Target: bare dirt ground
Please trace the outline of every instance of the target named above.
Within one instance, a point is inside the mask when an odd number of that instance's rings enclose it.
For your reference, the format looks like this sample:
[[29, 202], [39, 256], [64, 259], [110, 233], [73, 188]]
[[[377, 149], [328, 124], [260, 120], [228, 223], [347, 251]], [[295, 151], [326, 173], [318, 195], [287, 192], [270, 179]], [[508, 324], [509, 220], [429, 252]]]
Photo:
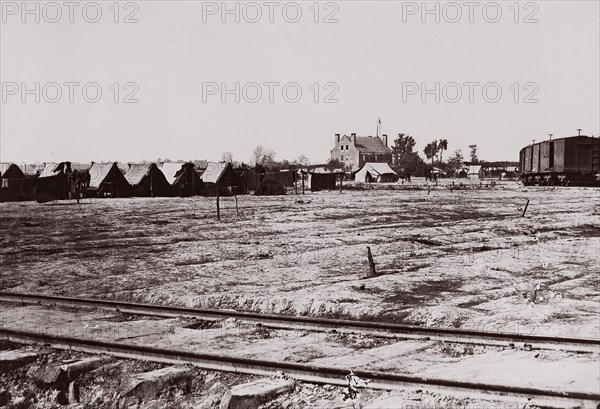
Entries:
[[[598, 311], [600, 306], [600, 190], [581, 188], [524, 188], [514, 183], [505, 183], [494, 188], [453, 190], [444, 187], [402, 186], [402, 190], [377, 190], [311, 193], [278, 197], [239, 196], [239, 215], [233, 198], [222, 198], [221, 222], [216, 220], [215, 198], [176, 198], [85, 200], [79, 205], [72, 202], [0, 204], [0, 225], [1, 263], [0, 290], [106, 298], [135, 301], [292, 314], [356, 318], [497, 331], [592, 337], [600, 338]], [[367, 271], [366, 245], [371, 247], [380, 277], [360, 279]], [[527, 199], [531, 201], [525, 217], [520, 217]]]

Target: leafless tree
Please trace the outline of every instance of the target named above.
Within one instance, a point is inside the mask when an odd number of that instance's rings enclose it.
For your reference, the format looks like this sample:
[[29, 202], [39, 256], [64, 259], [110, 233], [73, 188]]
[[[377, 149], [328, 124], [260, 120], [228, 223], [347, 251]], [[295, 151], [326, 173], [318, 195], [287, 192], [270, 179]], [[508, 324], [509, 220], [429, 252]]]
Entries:
[[304, 166], [308, 165], [310, 163], [309, 159], [306, 155], [302, 154], [294, 161], [297, 164]]
[[266, 148], [259, 144], [254, 150], [251, 157], [251, 163], [262, 165], [262, 166], [270, 164], [274, 162], [275, 155], [276, 155], [274, 151]]
[[222, 154], [222, 162], [233, 163], [233, 155], [231, 152], [227, 151]]

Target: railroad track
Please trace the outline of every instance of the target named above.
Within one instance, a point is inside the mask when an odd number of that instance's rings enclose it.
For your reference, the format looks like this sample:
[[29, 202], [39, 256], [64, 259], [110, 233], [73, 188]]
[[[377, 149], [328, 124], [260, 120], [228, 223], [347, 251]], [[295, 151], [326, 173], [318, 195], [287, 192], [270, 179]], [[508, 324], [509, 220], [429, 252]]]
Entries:
[[469, 344], [535, 349], [558, 350], [587, 353], [600, 352], [600, 340], [596, 339], [557, 337], [539, 335], [517, 334], [480, 331], [464, 329], [422, 327], [390, 323], [371, 322], [268, 314], [228, 310], [201, 309], [103, 300], [32, 294], [0, 292], [0, 301], [30, 304], [49, 304], [66, 307], [95, 308], [131, 314], [169, 318], [190, 317], [211, 321], [215, 321], [234, 318], [243, 321], [256, 322], [266, 328], [275, 329], [301, 329], [320, 332], [336, 331], [342, 333], [357, 333], [379, 337], [399, 339], [432, 340]]
[[[106, 354], [119, 358], [143, 360], [169, 364], [189, 364], [205, 369], [257, 375], [273, 375], [282, 373], [299, 381], [311, 383], [347, 386], [346, 376], [350, 371], [345, 368], [237, 357], [213, 353], [202, 353], [87, 339], [0, 328], [0, 336], [6, 340], [23, 344], [43, 344], [56, 349], [73, 350], [95, 354]], [[445, 395], [506, 402], [531, 403], [543, 407], [597, 408], [600, 401], [600, 394], [586, 392], [549, 390], [527, 387], [467, 382], [445, 379], [436, 379], [405, 375], [397, 373], [355, 370], [354, 373], [365, 382], [364, 388], [387, 390], [425, 390], [437, 392]]]

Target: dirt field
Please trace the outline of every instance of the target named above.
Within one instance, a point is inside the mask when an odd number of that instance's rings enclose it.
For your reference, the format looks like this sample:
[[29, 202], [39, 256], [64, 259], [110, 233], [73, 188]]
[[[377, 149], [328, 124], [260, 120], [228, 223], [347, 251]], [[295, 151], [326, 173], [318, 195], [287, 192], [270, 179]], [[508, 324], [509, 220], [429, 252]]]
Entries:
[[[222, 198], [221, 222], [216, 220], [215, 198], [85, 200], [79, 205], [72, 202], [0, 204], [0, 227], [1, 261], [0, 290], [58, 294], [194, 306], [237, 309], [290, 314], [364, 318], [436, 326], [599, 338], [600, 276], [600, 190], [580, 188], [524, 188], [514, 183], [487, 189], [450, 190], [445, 187], [397, 190], [378, 190], [310, 193], [280, 197], [238, 197], [240, 214], [236, 215], [234, 198]], [[366, 247], [370, 245], [380, 277], [360, 279], [368, 271]], [[520, 217], [527, 199], [531, 201], [525, 218]]]

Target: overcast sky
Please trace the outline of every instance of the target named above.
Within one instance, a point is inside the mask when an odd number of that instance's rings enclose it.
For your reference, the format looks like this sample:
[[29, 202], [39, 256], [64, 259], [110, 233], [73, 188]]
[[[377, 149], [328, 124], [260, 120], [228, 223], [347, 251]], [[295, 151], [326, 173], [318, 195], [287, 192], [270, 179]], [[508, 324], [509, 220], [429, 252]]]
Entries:
[[[103, 13], [96, 24], [96, 6], [82, 1], [73, 10], [73, 22], [69, 21], [69, 8], [61, 3], [27, 2], [32, 11], [38, 6], [40, 22], [35, 22], [35, 14], [22, 14], [22, 2], [2, 2], [0, 73], [2, 85], [0, 160], [4, 162], [89, 161], [132, 161], [164, 159], [221, 159], [222, 152], [231, 151], [235, 160], [248, 161], [256, 144], [275, 150], [277, 159], [291, 160], [305, 153], [313, 163], [327, 160], [336, 134], [375, 135], [378, 117], [382, 122], [382, 131], [391, 137], [402, 131], [417, 139], [419, 152], [431, 139], [449, 139], [448, 153], [460, 148], [467, 157], [469, 144], [478, 144], [480, 160], [518, 160], [518, 150], [533, 139], [574, 135], [577, 127], [596, 137], [600, 132], [600, 12], [598, 0], [587, 1], [491, 2], [480, 2], [472, 8], [465, 3], [426, 3], [433, 12], [422, 16], [422, 2], [370, 1], [307, 2], [248, 5], [239, 2], [239, 23], [235, 14], [221, 15], [221, 2], [181, 1], [120, 2], [117, 24], [113, 1], [98, 2]], [[103, 94], [97, 103], [85, 101], [82, 90], [86, 83], [98, 83], [86, 88], [86, 99], [93, 101], [98, 86]], [[221, 95], [223, 82], [232, 91], [239, 82], [239, 103], [234, 93]], [[69, 102], [70, 83], [75, 81], [73, 102]], [[35, 82], [39, 82], [39, 103], [35, 102]], [[293, 103], [298, 87], [303, 92], [298, 102]], [[252, 104], [259, 88], [263, 96]], [[296, 20], [297, 3], [303, 14]], [[23, 94], [23, 84], [34, 92]], [[125, 17], [139, 22], [124, 23]], [[424, 87], [433, 92], [421, 95]], [[498, 89], [503, 93], [496, 103]]]

